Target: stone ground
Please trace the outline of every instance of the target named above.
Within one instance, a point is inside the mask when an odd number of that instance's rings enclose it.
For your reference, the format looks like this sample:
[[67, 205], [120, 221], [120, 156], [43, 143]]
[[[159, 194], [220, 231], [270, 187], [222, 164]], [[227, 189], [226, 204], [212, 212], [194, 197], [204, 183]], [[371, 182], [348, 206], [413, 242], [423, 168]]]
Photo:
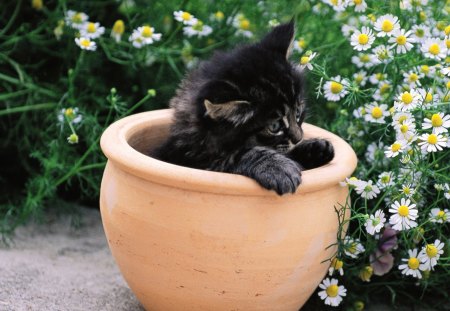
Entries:
[[[81, 227], [75, 229], [70, 216], [54, 218], [44, 225], [30, 224], [17, 230], [12, 244], [8, 246], [0, 246], [0, 311], [38, 311], [145, 311], [127, 286], [114, 262], [108, 247], [102, 226], [99, 211], [95, 209], [80, 208]], [[382, 305], [371, 306], [370, 311], [384, 311], [395, 309]]]

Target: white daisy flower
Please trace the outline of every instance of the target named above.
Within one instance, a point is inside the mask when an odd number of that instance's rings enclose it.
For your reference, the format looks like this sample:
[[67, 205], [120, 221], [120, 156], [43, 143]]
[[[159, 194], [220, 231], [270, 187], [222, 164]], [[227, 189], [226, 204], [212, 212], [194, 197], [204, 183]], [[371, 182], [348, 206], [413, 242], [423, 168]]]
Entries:
[[356, 83], [357, 84], [361, 86], [365, 86], [367, 81], [367, 72], [361, 70], [361, 71], [358, 72], [352, 75], [353, 78]]
[[341, 31], [344, 36], [344, 37], [349, 38], [351, 34], [353, 34], [358, 28], [352, 25], [344, 24], [341, 27]]
[[418, 251], [417, 249], [412, 249], [414, 250], [408, 250], [408, 252], [409, 258], [402, 258], [402, 262], [404, 262], [405, 263], [399, 265], [399, 270], [401, 270], [402, 274], [406, 275], [410, 275], [419, 279], [423, 278], [422, 277], [420, 270], [420, 262], [417, 255]]
[[375, 92], [372, 97], [373, 97], [373, 99], [377, 101], [381, 101], [385, 99], [389, 94], [391, 90], [391, 82], [387, 81], [382, 81], [384, 82], [379, 83], [377, 90]]
[[412, 32], [411, 31], [407, 31], [403, 29], [400, 29], [393, 32], [391, 39], [390, 37], [388, 42], [392, 44], [390, 48], [396, 48], [396, 52], [399, 54], [403, 54], [407, 52], [412, 49], [413, 45], [416, 41], [412, 36]]
[[357, 185], [356, 189], [355, 189], [357, 193], [361, 195], [361, 197], [365, 198], [369, 200], [377, 197], [377, 196], [380, 192], [378, 186], [374, 185], [372, 181], [370, 179], [368, 182], [362, 181]]
[[447, 52], [448, 50], [446, 45], [444, 41], [438, 38], [428, 38], [422, 43], [421, 50], [425, 57], [440, 61], [441, 60], [446, 58]]
[[68, 10], [65, 17], [65, 23], [70, 27], [77, 29], [81, 29], [83, 26], [87, 21], [89, 17], [85, 13], [81, 12], [77, 12], [72, 10]]
[[63, 123], [67, 120], [69, 122], [73, 124], [76, 124], [81, 122], [83, 117], [82, 116], [79, 112], [79, 110], [76, 106], [75, 108], [65, 108], [61, 109], [57, 116], [58, 121], [62, 123]]
[[365, 249], [358, 239], [354, 239], [347, 236], [344, 239], [344, 253], [348, 256], [352, 258], [356, 258], [362, 253], [366, 250]]
[[392, 126], [397, 129], [406, 121], [411, 121], [411, 123], [415, 124], [415, 119], [413, 115], [411, 113], [407, 112], [397, 112], [393, 115], [393, 119]]
[[346, 296], [347, 291], [344, 286], [338, 286], [338, 280], [333, 278], [331, 279], [327, 278], [322, 281], [322, 282], [319, 286], [319, 288], [323, 290], [319, 292], [318, 293], [319, 297], [323, 300], [326, 305], [334, 306], [338, 306], [342, 301], [342, 297]]
[[367, 27], [363, 26], [361, 30], [356, 30], [351, 36], [350, 41], [351, 39], [351, 44], [355, 50], [359, 51], [363, 51], [369, 49], [372, 45], [375, 39], [374, 35], [371, 29]]
[[412, 184], [403, 184], [402, 186], [402, 190], [401, 188], [400, 193], [408, 198], [412, 197], [415, 193], [415, 190]]
[[133, 44], [136, 48], [140, 48], [143, 46], [148, 45], [160, 40], [162, 35], [161, 33], [154, 33], [155, 29], [150, 26], [146, 25], [144, 26], [138, 27], [137, 29], [133, 30], [132, 34], [129, 39]]
[[379, 72], [372, 74], [369, 78], [370, 83], [376, 85], [385, 80], [386, 80], [387, 76], [387, 74]]
[[443, 249], [445, 244], [438, 239], [436, 239], [434, 243], [428, 244], [422, 249], [418, 256], [418, 260], [419, 259], [421, 263], [420, 268], [422, 270], [434, 270], [434, 266], [436, 265], [438, 260], [443, 253]]
[[311, 53], [309, 50], [305, 55], [300, 58], [300, 69], [304, 70], [306, 67], [308, 70], [312, 70], [313, 68], [311, 62], [315, 57], [318, 54], [316, 53]]
[[212, 29], [210, 26], [203, 24], [203, 22], [199, 20], [195, 23], [195, 24], [183, 27], [183, 32], [186, 36], [190, 37], [194, 36], [201, 37], [207, 36], [212, 33]]
[[427, 107], [431, 107], [433, 103], [433, 102], [437, 102], [439, 100], [439, 96], [438, 94], [434, 94], [432, 90], [427, 90], [423, 88], [420, 88], [416, 90], [419, 93], [422, 100], [422, 103], [425, 108]]
[[237, 30], [236, 34], [239, 35], [249, 38], [253, 36], [253, 34], [250, 30], [251, 23], [250, 22], [243, 14], [239, 14], [234, 18], [233, 23], [233, 25]]
[[364, 117], [366, 121], [374, 123], [378, 123], [382, 124], [387, 122], [383, 119], [388, 116], [389, 116], [388, 106], [385, 104], [377, 105], [379, 104], [375, 102], [366, 106], [366, 110], [367, 112]]
[[95, 39], [99, 37], [104, 34], [105, 30], [105, 28], [99, 25], [101, 24], [98, 23], [88, 22], [83, 25], [84, 26], [80, 29], [80, 33], [81, 37], [89, 38], [90, 39]]
[[392, 51], [390, 47], [385, 45], [380, 45], [373, 49], [373, 54], [375, 57], [377, 64], [387, 64], [393, 60], [393, 55]]
[[391, 145], [386, 147], [386, 149], [384, 152], [387, 158], [388, 157], [395, 157], [406, 150], [407, 145], [408, 145], [406, 141], [401, 140], [397, 140]]
[[351, 178], [346, 178], [345, 181], [341, 182], [340, 183], [341, 186], [349, 186], [351, 188], [355, 188], [359, 185], [361, 181], [358, 178], [354, 177], [349, 177]]
[[415, 24], [417, 25], [413, 25], [411, 29], [412, 33], [412, 37], [414, 38], [416, 42], [421, 43], [425, 41], [431, 34], [430, 29], [429, 27], [423, 24]]
[[441, 70], [441, 72], [442, 74], [450, 77], [450, 66], [446, 67], [443, 67]]
[[400, 140], [404, 140], [408, 141], [415, 140], [414, 138], [416, 134], [415, 125], [415, 123], [413, 123], [409, 120], [406, 120], [399, 126], [395, 128], [396, 130], [396, 139]]
[[445, 115], [444, 113], [440, 112], [432, 115], [431, 118], [432, 119], [424, 118], [424, 122], [422, 124], [422, 128], [424, 129], [428, 129], [432, 128], [432, 133], [435, 134], [447, 133], [450, 126], [450, 115]]
[[378, 32], [377, 36], [379, 37], [392, 36], [395, 30], [399, 30], [400, 28], [398, 17], [395, 16], [391, 14], [385, 14], [387, 15], [380, 16], [376, 21], [374, 24], [374, 29]]
[[301, 53], [305, 50], [306, 46], [306, 42], [304, 38], [299, 38], [299, 39], [294, 41], [293, 43], [293, 47], [294, 51]]
[[335, 257], [331, 262], [329, 270], [329, 275], [332, 276], [336, 270], [337, 271], [338, 271], [341, 276], [345, 275], [344, 274], [343, 267], [343, 261]]
[[347, 87], [349, 83], [346, 79], [342, 79], [340, 75], [334, 77], [333, 78], [332, 76], [331, 81], [327, 81], [324, 85], [323, 90], [324, 88], [324, 95], [327, 100], [332, 101], [338, 101], [345, 96], [348, 92]]
[[447, 138], [439, 134], [430, 134], [426, 133], [419, 136], [419, 138], [420, 142], [418, 144], [423, 152], [429, 152], [427, 153], [441, 151], [446, 147], [447, 143]]
[[324, 0], [324, 2], [332, 7], [334, 11], [338, 12], [342, 12], [345, 11], [346, 8], [348, 3], [347, 4], [347, 0]]
[[431, 78], [434, 76], [435, 72], [436, 71], [434, 66], [422, 65], [421, 66], [417, 66], [417, 70], [421, 73], [426, 77]]
[[[445, 191], [444, 195], [446, 199], [450, 200], [450, 188], [449, 184], [445, 183], [447, 184], [444, 184], [444, 191]], [[450, 138], [449, 141], [450, 143]], [[450, 147], [449, 145], [448, 147]]]
[[411, 204], [411, 200], [402, 198], [400, 202], [396, 201], [392, 204], [389, 210], [392, 214], [390, 217], [389, 222], [394, 230], [400, 231], [405, 230], [416, 227], [418, 225], [415, 221], [418, 216], [418, 212], [416, 204]]
[[377, 183], [378, 187], [381, 189], [394, 185], [395, 176], [394, 176], [393, 172], [382, 172], [378, 177], [379, 179]]
[[421, 86], [421, 84], [420, 79], [424, 77], [424, 75], [420, 73], [417, 73], [413, 70], [403, 73], [404, 81], [405, 83], [409, 85], [410, 88], [414, 88], [417, 86]]
[[95, 51], [97, 47], [96, 43], [88, 38], [81, 37], [79, 38], [75, 38], [75, 41], [78, 46], [82, 49], [90, 51]]
[[397, 111], [408, 111], [413, 110], [417, 106], [420, 101], [420, 94], [416, 91], [413, 89], [409, 90], [411, 91], [406, 91], [398, 95], [397, 99], [394, 103], [394, 106]]
[[355, 12], [365, 12], [365, 11], [367, 8], [367, 2], [366, 4], [365, 0], [349, 0], [348, 3], [349, 6], [355, 6]]
[[354, 64], [359, 68], [363, 68], [369, 69], [373, 67], [378, 62], [375, 56], [371, 54], [368, 54], [360, 53], [356, 56], [352, 56], [351, 60], [353, 64]]
[[435, 223], [439, 223], [441, 224], [446, 222], [450, 222], [450, 212], [448, 209], [432, 208], [429, 215], [430, 219], [430, 221]]
[[375, 235], [375, 233], [379, 233], [382, 228], [383, 228], [386, 221], [385, 215], [383, 211], [381, 210], [377, 210], [374, 215], [370, 215], [370, 217], [366, 220], [365, 225], [365, 226], [367, 233], [371, 235]]
[[175, 20], [176, 20], [183, 23], [185, 25], [194, 25], [197, 21], [197, 20], [193, 15], [188, 12], [179, 10], [180, 11], [174, 11], [173, 13]]

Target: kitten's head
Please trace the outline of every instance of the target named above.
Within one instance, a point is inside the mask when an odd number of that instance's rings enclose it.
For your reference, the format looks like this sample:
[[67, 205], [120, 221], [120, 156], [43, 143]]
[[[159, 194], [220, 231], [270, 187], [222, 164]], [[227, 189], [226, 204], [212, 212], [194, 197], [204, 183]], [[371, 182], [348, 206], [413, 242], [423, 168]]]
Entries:
[[193, 76], [202, 83], [195, 97], [198, 120], [204, 129], [220, 137], [225, 143], [237, 141], [247, 146], [267, 146], [284, 152], [302, 139], [301, 125], [305, 116], [305, 102], [303, 97], [304, 87], [304, 79], [299, 69], [288, 61], [295, 32], [293, 22], [276, 27], [258, 43], [241, 47], [227, 53], [221, 53], [214, 55], [210, 61], [204, 63]]

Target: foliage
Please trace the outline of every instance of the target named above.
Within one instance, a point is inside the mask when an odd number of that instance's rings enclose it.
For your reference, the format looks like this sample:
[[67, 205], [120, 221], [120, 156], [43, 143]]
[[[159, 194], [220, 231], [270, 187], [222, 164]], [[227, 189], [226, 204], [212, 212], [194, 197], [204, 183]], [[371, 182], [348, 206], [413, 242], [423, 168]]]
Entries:
[[[351, 190], [351, 219], [344, 220], [342, 210], [337, 209], [343, 228], [348, 227], [348, 238], [338, 240], [339, 250], [331, 260], [331, 274], [304, 309], [327, 309], [321, 298], [348, 310], [362, 310], [363, 306], [377, 301], [378, 297], [389, 297], [393, 305], [402, 302], [437, 304], [449, 299], [446, 283], [450, 275], [449, 241], [449, 142], [446, 118], [449, 114], [449, 62], [449, 1], [410, 0], [396, 1], [354, 0], [207, 1], [193, 0], [140, 1], [136, 0], [44, 1], [4, 0], [0, 5], [0, 112], [1, 158], [0, 231], [5, 235], [33, 216], [45, 217], [45, 211], [55, 199], [97, 204], [101, 174], [106, 160], [99, 149], [99, 139], [103, 130], [115, 120], [132, 113], [166, 107], [184, 73], [216, 50], [229, 49], [240, 43], [255, 41], [272, 26], [294, 18], [298, 22], [292, 60], [308, 71], [310, 112], [309, 121], [330, 129], [348, 141], [358, 154], [359, 164], [354, 178], [344, 182]], [[412, 32], [378, 34], [390, 28], [378, 20], [387, 14], [392, 14], [391, 24]], [[434, 244], [438, 252], [436, 264], [427, 264], [427, 244], [430, 255]], [[419, 266], [408, 276], [398, 267], [406, 263], [413, 267], [416, 256]], [[394, 220], [392, 214], [408, 215], [409, 227]], [[404, 54], [399, 48], [403, 39], [413, 44]], [[436, 43], [442, 53], [436, 53]]]

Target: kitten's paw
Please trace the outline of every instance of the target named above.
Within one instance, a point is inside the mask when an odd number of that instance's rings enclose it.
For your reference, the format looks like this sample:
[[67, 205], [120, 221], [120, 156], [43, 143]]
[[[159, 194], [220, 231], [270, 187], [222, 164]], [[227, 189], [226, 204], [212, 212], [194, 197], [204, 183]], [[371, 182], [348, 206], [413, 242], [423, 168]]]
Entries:
[[334, 148], [332, 144], [328, 141], [324, 139], [312, 139], [301, 142], [295, 148], [289, 152], [288, 156], [298, 162], [305, 169], [310, 169], [318, 167], [326, 164], [330, 162], [334, 157]]
[[301, 170], [297, 163], [281, 155], [275, 155], [273, 159], [260, 164], [257, 168], [257, 173], [254, 178], [257, 180], [260, 185], [269, 190], [274, 190], [277, 194], [282, 195], [288, 193], [294, 193], [297, 189], [301, 182]]

